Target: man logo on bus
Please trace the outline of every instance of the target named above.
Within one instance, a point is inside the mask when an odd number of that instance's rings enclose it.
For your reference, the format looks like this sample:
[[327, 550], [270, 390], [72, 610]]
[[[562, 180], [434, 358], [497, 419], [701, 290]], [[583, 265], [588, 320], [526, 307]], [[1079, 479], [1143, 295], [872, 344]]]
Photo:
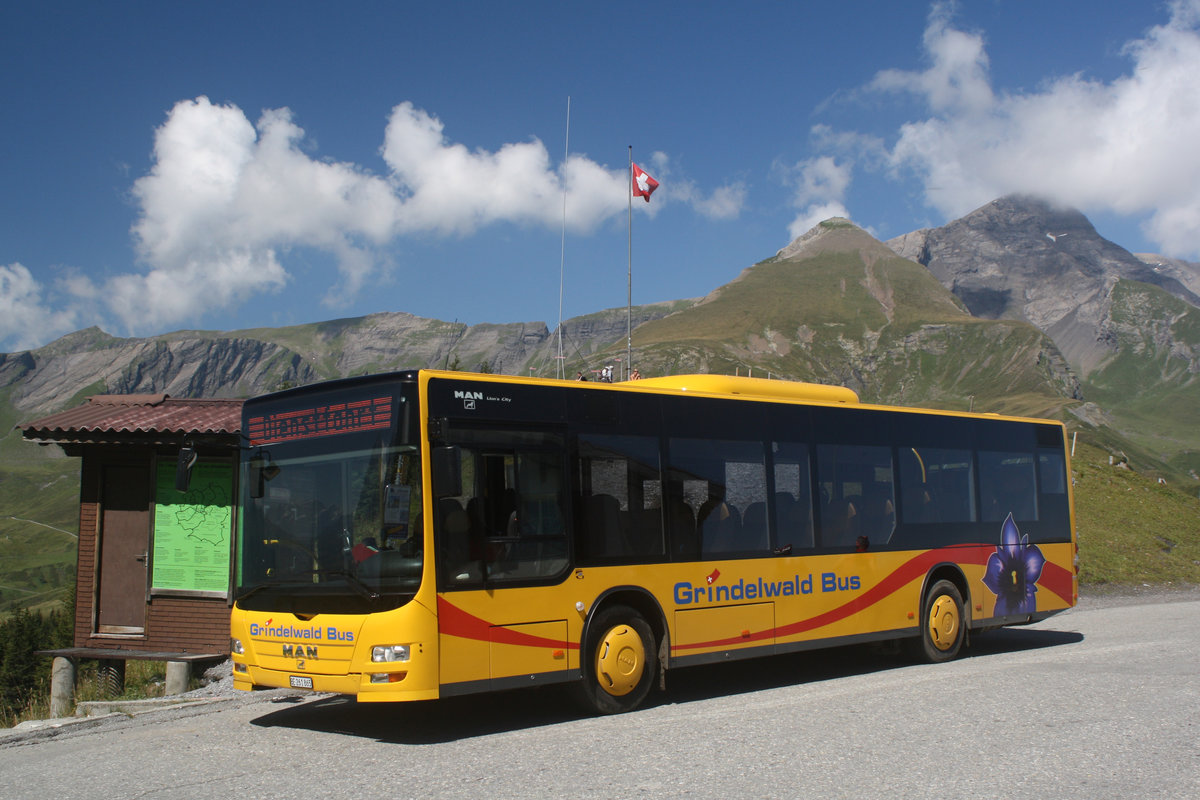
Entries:
[[463, 399], [464, 409], [469, 410], [474, 410], [476, 406], [476, 401], [483, 400], [484, 396], [482, 392], [476, 391], [454, 390], [454, 399]]
[[990, 556], [982, 581], [988, 589], [996, 595], [995, 616], [1001, 616], [1036, 613], [1036, 597], [1037, 585], [1046, 561], [1038, 546], [1028, 544], [1028, 535], [1021, 536], [1010, 512], [1002, 525], [1002, 542]]

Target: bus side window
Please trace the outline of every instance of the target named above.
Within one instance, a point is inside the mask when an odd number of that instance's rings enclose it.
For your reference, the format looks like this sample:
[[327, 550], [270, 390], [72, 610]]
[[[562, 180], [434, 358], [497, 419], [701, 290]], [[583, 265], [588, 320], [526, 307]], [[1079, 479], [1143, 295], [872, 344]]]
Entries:
[[1002, 522], [1010, 512], [1016, 522], [1037, 520], [1037, 499], [1033, 453], [978, 451], [982, 522]]
[[818, 445], [817, 450], [818, 478], [827, 496], [822, 498], [820, 518], [820, 546], [837, 548], [854, 547], [860, 549], [889, 542], [895, 529], [895, 492], [890, 448], [874, 446]]
[[[685, 542], [688, 515], [680, 507], [674, 511], [681, 546], [676, 551], [682, 556], [694, 555], [697, 547], [701, 556], [707, 558], [725, 558], [767, 554], [770, 550], [766, 512], [766, 477], [763, 442], [757, 441], [674, 438], [669, 441], [671, 468], [671, 482], [679, 498], [691, 511], [695, 521], [694, 541]], [[753, 508], [747, 528], [745, 512]]]
[[795, 553], [800, 550], [810, 549], [814, 546], [812, 517], [811, 480], [809, 461], [809, 448], [806, 444], [777, 442], [772, 444], [775, 493], [773, 499], [776, 537], [774, 541], [774, 551]]
[[583, 434], [578, 443], [577, 485], [575, 492], [577, 543], [579, 557], [585, 562], [609, 563], [665, 555], [665, 544], [663, 532], [661, 483], [658, 460], [658, 441], [655, 437]]
[[899, 447], [898, 451], [901, 492], [901, 517], [906, 524], [934, 523], [963, 523], [975, 521], [973, 494], [973, 458], [970, 450], [934, 448]]
[[554, 434], [493, 431], [460, 431], [456, 438], [462, 454], [462, 497], [440, 498], [437, 511], [444, 585], [459, 587], [477, 587], [485, 581], [531, 581], [549, 579], [565, 571], [568, 561], [567, 534], [564, 522], [565, 496], [562, 438]]

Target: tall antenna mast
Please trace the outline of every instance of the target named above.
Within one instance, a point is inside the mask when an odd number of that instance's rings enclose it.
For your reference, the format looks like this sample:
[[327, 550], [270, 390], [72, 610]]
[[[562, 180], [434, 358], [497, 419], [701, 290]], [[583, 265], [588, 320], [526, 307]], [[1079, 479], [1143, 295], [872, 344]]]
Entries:
[[564, 147], [563, 174], [562, 227], [560, 254], [560, 280], [558, 326], [558, 349], [556, 373], [556, 377], [561, 379], [565, 378], [565, 368], [563, 344], [563, 293], [565, 262], [565, 237], [567, 206], [567, 181], [566, 164], [569, 153], [570, 96], [567, 97], [567, 105], [566, 132]]
[[631, 328], [632, 286], [632, 216], [633, 176], [632, 145], [629, 145], [629, 169], [627, 175], [628, 208], [627, 277], [627, 348], [625, 369], [627, 378], [632, 372], [632, 347]]

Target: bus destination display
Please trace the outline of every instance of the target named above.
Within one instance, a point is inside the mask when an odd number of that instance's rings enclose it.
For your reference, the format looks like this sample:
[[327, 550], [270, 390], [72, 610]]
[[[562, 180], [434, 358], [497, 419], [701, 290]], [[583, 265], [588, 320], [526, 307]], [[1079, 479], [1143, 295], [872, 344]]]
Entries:
[[277, 411], [252, 417], [247, 420], [247, 434], [252, 445], [259, 445], [384, 429], [390, 426], [393, 397], [383, 396], [371, 399], [314, 406], [302, 409]]

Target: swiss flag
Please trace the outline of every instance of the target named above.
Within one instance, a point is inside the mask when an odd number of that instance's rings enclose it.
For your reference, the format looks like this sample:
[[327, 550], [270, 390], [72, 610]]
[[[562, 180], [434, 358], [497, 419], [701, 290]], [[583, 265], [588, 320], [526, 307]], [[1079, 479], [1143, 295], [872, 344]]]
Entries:
[[632, 192], [634, 196], [639, 196], [644, 198], [646, 202], [650, 202], [650, 197], [653, 192], [660, 185], [657, 181], [644, 171], [636, 164], [636, 163], [632, 163]]

